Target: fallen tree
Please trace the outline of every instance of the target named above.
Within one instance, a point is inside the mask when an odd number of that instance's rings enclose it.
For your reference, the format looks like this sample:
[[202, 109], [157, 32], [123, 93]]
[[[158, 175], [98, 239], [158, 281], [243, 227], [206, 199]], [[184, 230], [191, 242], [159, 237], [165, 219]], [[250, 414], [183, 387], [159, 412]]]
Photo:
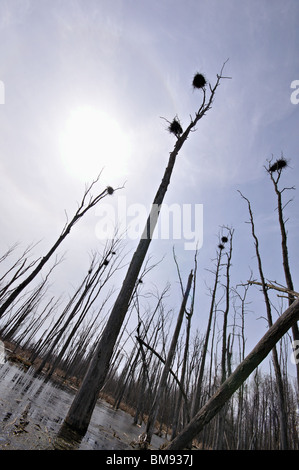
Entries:
[[222, 408], [235, 392], [266, 357], [271, 351], [275, 345], [283, 336], [299, 319], [299, 298], [289, 306], [289, 307], [269, 329], [266, 333], [253, 349], [234, 371], [225, 381], [218, 390], [198, 412], [190, 422], [181, 432], [164, 450], [177, 450], [184, 449], [200, 432]]

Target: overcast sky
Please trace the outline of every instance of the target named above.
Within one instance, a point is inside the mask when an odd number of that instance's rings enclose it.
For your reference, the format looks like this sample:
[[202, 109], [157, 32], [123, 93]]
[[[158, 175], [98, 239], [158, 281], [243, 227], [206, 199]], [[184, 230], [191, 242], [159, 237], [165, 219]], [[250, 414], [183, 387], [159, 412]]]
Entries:
[[[222, 224], [234, 227], [233, 278], [235, 283], [248, 280], [250, 267], [257, 273], [246, 205], [237, 192], [242, 191], [252, 202], [266, 275], [270, 279], [284, 283], [275, 197], [271, 181], [263, 168], [268, 158], [280, 158], [282, 151], [290, 166], [282, 178], [282, 185], [293, 186], [298, 182], [298, 140], [299, 104], [291, 102], [292, 82], [299, 79], [299, 5], [297, 0], [114, 0], [0, 0], [0, 78], [4, 94], [0, 107], [1, 233], [1, 253], [18, 240], [24, 248], [28, 243], [40, 241], [35, 256], [41, 256], [57, 238], [65, 222], [65, 212], [73, 214], [88, 182], [105, 166], [98, 188], [125, 186], [107, 201], [116, 209], [120, 196], [129, 208], [133, 203], [149, 209], [176, 138], [167, 132], [167, 121], [177, 115], [184, 129], [200, 105], [202, 94], [191, 87], [194, 74], [201, 71], [213, 86], [223, 64], [228, 58], [223, 75], [232, 78], [222, 80], [211, 109], [190, 136], [178, 158], [165, 204], [203, 204], [203, 244], [199, 251], [199, 301], [207, 302], [205, 282], [211, 280], [205, 268], [212, 268], [219, 229]], [[67, 250], [65, 265], [57, 274], [55, 288], [58, 293], [69, 291], [80, 282], [88, 266], [90, 250], [102, 246], [97, 233], [99, 214], [94, 210], [74, 228], [60, 252]], [[150, 251], [158, 261], [164, 255], [164, 261], [148, 279], [163, 288], [167, 281], [177, 281], [171, 247], [175, 245], [185, 282], [193, 263], [194, 251], [185, 249], [183, 236], [181, 240], [154, 240]], [[298, 196], [294, 190], [286, 199], [292, 196], [294, 200], [287, 208], [290, 261], [295, 287], [298, 283]], [[258, 306], [263, 310], [251, 312], [249, 334], [257, 333], [257, 340], [267, 325], [257, 318], [265, 314], [262, 299]], [[253, 288], [251, 297], [255, 299], [260, 294]]]

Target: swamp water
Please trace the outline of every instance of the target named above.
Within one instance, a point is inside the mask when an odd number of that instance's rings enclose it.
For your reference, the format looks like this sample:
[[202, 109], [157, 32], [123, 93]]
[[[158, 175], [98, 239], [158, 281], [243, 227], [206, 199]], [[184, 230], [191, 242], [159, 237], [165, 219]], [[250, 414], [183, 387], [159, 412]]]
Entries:
[[[102, 450], [139, 450], [136, 441], [145, 428], [133, 425], [133, 418], [121, 410], [115, 410], [104, 401], [99, 400], [94, 411], [90, 425], [86, 434], [79, 442], [73, 440], [63, 441], [58, 437], [58, 432], [75, 395], [70, 391], [50, 382], [45, 382], [41, 379], [33, 376], [34, 371], [25, 371], [9, 361], [0, 365], [0, 450], [53, 450], [57, 449]], [[152, 441], [152, 450], [159, 449], [164, 440], [154, 435]]]

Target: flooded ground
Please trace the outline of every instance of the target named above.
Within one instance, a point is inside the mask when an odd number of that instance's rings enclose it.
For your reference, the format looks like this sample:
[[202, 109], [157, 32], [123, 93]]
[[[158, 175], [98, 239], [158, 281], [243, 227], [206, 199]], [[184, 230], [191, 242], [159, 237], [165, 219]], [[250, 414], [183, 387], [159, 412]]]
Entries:
[[[50, 382], [46, 383], [40, 378], [34, 378], [31, 370], [26, 371], [8, 361], [0, 366], [0, 450], [54, 450], [58, 448], [86, 450], [138, 450], [136, 443], [139, 436], [146, 428], [133, 425], [133, 418], [121, 410], [114, 410], [110, 405], [103, 401], [99, 401], [94, 411], [89, 428], [83, 439], [79, 442], [72, 441], [68, 442], [63, 441], [57, 437], [61, 425], [67, 413], [73, 399], [74, 395], [71, 391], [61, 388]], [[151, 449], [158, 449], [165, 441], [154, 434]]]

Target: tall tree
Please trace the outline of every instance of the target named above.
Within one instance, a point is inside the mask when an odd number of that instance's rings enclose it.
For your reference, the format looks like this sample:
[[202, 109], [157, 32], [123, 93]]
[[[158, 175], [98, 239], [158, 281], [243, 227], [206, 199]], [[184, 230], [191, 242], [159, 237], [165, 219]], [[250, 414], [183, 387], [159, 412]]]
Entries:
[[[98, 397], [99, 391], [103, 386], [109, 367], [111, 358], [115, 344], [129, 306], [133, 291], [139, 275], [140, 270], [146, 256], [159, 215], [160, 209], [166, 194], [175, 163], [178, 154], [189, 135], [199, 121], [211, 107], [217, 89], [221, 81], [224, 63], [219, 76], [218, 74], [215, 86], [210, 88], [209, 98], [206, 94], [206, 81], [202, 75], [198, 73], [194, 78], [192, 86], [203, 89], [203, 101], [184, 133], [176, 117], [168, 128], [176, 137], [176, 142], [170, 156], [160, 185], [154, 198], [152, 207], [145, 226], [143, 234], [134, 253], [118, 296], [113, 307], [105, 328], [80, 388], [68, 412], [61, 429], [62, 434], [70, 429], [81, 435], [86, 433]], [[196, 77], [203, 78], [203, 82], [197, 81]]]
[[219, 251], [217, 251], [217, 259], [216, 266], [215, 277], [211, 300], [208, 322], [204, 341], [201, 360], [200, 367], [197, 380], [195, 392], [193, 398], [191, 412], [191, 416], [194, 416], [197, 412], [199, 408], [201, 396], [202, 387], [206, 362], [206, 358], [208, 350], [208, 346], [210, 337], [212, 322], [215, 307], [216, 299], [216, 295], [218, 286], [222, 255], [222, 245], [219, 245]]
[[[277, 390], [279, 405], [280, 436], [281, 448], [282, 450], [286, 450], [288, 447], [287, 419], [285, 398], [284, 393], [284, 389], [280, 365], [277, 350], [275, 345], [272, 351], [273, 364], [277, 383]], [[247, 201], [253, 238], [254, 238], [255, 249], [257, 258], [258, 266], [261, 282], [264, 299], [266, 307], [267, 317], [269, 326], [270, 328], [273, 324], [270, 299], [269, 298], [268, 291], [263, 270], [260, 252], [259, 247], [259, 242], [255, 230], [254, 220], [250, 202], [247, 198], [240, 193], [243, 198]]]
[[[84, 287], [78, 299], [74, 304], [63, 325], [56, 333], [55, 338], [52, 340], [51, 345], [48, 350], [36, 371], [36, 375], [42, 372], [42, 370], [64, 336], [69, 326], [74, 320], [79, 311], [81, 313], [72, 328], [72, 329], [60, 350], [53, 361], [50, 370], [47, 374], [47, 378], [51, 378], [50, 377], [61, 360], [79, 326], [80, 325], [105, 284], [109, 276], [105, 272], [110, 261], [113, 264], [113, 258], [112, 253], [114, 253], [118, 242], [113, 240], [109, 248], [107, 247], [103, 256], [99, 256], [95, 253], [93, 256], [88, 273], [84, 280]], [[106, 274], [106, 279], [103, 278]]]
[[146, 444], [149, 445], [150, 444], [154, 428], [160, 405], [161, 396], [166, 384], [169, 372], [174, 356], [181, 327], [183, 319], [185, 312], [187, 302], [189, 295], [191, 289], [193, 276], [192, 270], [189, 275], [186, 289], [181, 306], [179, 313], [175, 330], [172, 339], [168, 354], [165, 363], [161, 376], [157, 389], [150, 413], [148, 418], [146, 430]]
[[299, 320], [299, 299], [296, 299], [268, 330], [265, 334], [253, 349], [239, 365], [235, 370], [225, 381], [210, 399], [198, 412], [190, 422], [174, 440], [169, 444], [165, 450], [181, 450], [185, 448], [199, 433], [223, 407], [225, 403], [229, 400], [234, 393], [245, 381], [249, 376], [267, 356], [271, 351], [275, 345], [292, 326], [295, 322]]
[[[41, 259], [37, 265], [32, 271], [10, 294], [4, 301], [0, 307], [0, 319], [5, 312], [22, 292], [35, 278], [39, 273], [70, 232], [73, 226], [93, 207], [108, 194], [112, 194], [114, 191], [112, 187], [108, 187], [95, 197], [91, 196], [91, 190], [98, 180], [99, 177], [89, 185], [86, 190], [79, 206], [71, 221], [66, 223], [60, 235], [54, 244], [45, 256], [41, 258]], [[87, 202], [88, 197], [89, 201]]]
[[[222, 343], [221, 362], [221, 384], [225, 381], [227, 374], [227, 360], [229, 352], [228, 342], [227, 338], [228, 316], [230, 308], [230, 273], [232, 254], [232, 244], [234, 229], [228, 229], [229, 239], [225, 235], [221, 240], [223, 244], [220, 245], [223, 250], [225, 242], [229, 241], [229, 248], [226, 254], [227, 259], [226, 264], [226, 273], [225, 296], [225, 308], [223, 314]], [[217, 449], [222, 450], [225, 419], [225, 407], [219, 414], [219, 422], [217, 444]]]
[[[191, 300], [191, 305], [188, 311], [186, 309], [186, 318], [187, 322], [186, 329], [186, 336], [184, 348], [183, 363], [182, 365], [180, 381], [182, 385], [184, 385], [187, 368], [187, 364], [189, 352], [190, 337], [191, 327], [191, 321], [194, 310], [195, 297], [196, 287], [197, 263], [197, 256], [198, 252], [197, 249], [194, 258], [194, 263], [193, 286]], [[176, 436], [179, 418], [183, 396], [180, 392], [176, 401], [173, 419], [171, 441]], [[184, 295], [182, 282], [178, 264], [174, 252], [174, 257], [181, 285], [182, 293]]]
[[[281, 234], [281, 242], [283, 265], [285, 278], [287, 287], [290, 291], [294, 291], [293, 279], [292, 278], [290, 266], [288, 253], [286, 223], [284, 218], [283, 211], [285, 207], [290, 201], [290, 199], [287, 203], [283, 204], [282, 195], [285, 190], [292, 189], [296, 189], [293, 187], [289, 188], [285, 187], [282, 189], [279, 188], [279, 182], [283, 169], [287, 167], [287, 162], [283, 157], [267, 168], [266, 169], [269, 175], [274, 186], [274, 189], [277, 196], [277, 204], [278, 216]], [[296, 322], [292, 327], [292, 332], [294, 343], [295, 345], [299, 345], [299, 332], [298, 325]], [[299, 391], [299, 361], [296, 365], [297, 371], [297, 381], [298, 393]], [[294, 301], [294, 297], [290, 292], [288, 295], [289, 306]]]

